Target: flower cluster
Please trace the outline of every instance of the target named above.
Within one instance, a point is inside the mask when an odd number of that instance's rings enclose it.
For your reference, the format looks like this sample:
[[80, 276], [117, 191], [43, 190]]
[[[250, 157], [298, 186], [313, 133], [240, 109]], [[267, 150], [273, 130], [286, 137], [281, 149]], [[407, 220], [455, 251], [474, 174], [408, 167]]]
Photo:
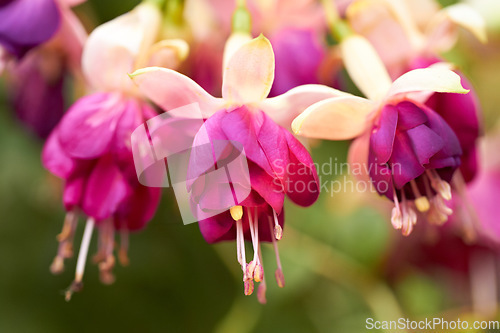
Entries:
[[[217, 1], [144, 1], [132, 10], [96, 28], [88, 35], [71, 8], [83, 1], [57, 0], [8, 0], [0, 4], [0, 68], [7, 77], [17, 115], [45, 141], [42, 157], [44, 167], [63, 181], [62, 201], [67, 214], [59, 239], [59, 249], [51, 267], [53, 274], [64, 270], [64, 260], [73, 256], [73, 243], [79, 216], [87, 217], [75, 278], [65, 296], [81, 289], [85, 262], [94, 226], [99, 230], [99, 248], [94, 260], [98, 264], [102, 283], [113, 283], [115, 232], [121, 235], [118, 260], [127, 265], [128, 232], [142, 229], [153, 217], [160, 201], [161, 189], [145, 185], [135, 170], [143, 155], [136, 156], [131, 137], [135, 129], [166, 111], [175, 120], [195, 120], [189, 132], [176, 121], [161, 120], [161, 143], [154, 140], [152, 127], [145, 138], [147, 148], [175, 144], [185, 134], [190, 146], [184, 182], [190, 210], [197, 219], [201, 233], [207, 242], [236, 241], [237, 260], [241, 268], [245, 295], [253, 294], [256, 282], [259, 302], [266, 303], [266, 281], [261, 243], [272, 243], [276, 256], [277, 268], [274, 274], [279, 287], [286, 285], [277, 246], [284, 234], [285, 198], [302, 207], [310, 206], [318, 199], [320, 190], [316, 167], [307, 149], [308, 139], [351, 140], [348, 162], [383, 172], [368, 172], [360, 176], [376, 185], [378, 193], [394, 203], [390, 223], [408, 237], [419, 219], [440, 226], [453, 214], [452, 197], [467, 201], [466, 182], [473, 180], [479, 168], [476, 143], [481, 131], [479, 105], [471, 84], [455, 66], [442, 60], [442, 52], [451, 48], [458, 37], [457, 27], [464, 27], [481, 41], [486, 42], [483, 19], [472, 9], [463, 3], [440, 9], [437, 4], [412, 8], [406, 1], [322, 1]], [[209, 179], [210, 173], [227, 168], [235, 154], [243, 155], [248, 176], [245, 182], [227, 175]], [[64, 112], [67, 82], [72, 80], [77, 100]], [[343, 68], [364, 97], [357, 96], [346, 80]], [[181, 112], [187, 104], [199, 106], [200, 114]], [[253, 256], [247, 260], [245, 241], [251, 241]], [[475, 198], [481, 198], [480, 184], [472, 188]], [[298, 183], [304, 183], [303, 191], [290, 191]], [[167, 158], [161, 167], [170, 170]]]

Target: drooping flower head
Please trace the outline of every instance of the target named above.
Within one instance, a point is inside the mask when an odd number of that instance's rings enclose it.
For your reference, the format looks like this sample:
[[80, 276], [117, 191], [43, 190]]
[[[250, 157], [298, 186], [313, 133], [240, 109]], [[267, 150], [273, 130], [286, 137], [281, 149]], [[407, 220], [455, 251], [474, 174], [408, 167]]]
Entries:
[[95, 258], [99, 265], [101, 280], [105, 283], [111, 283], [114, 279], [111, 273], [115, 261], [113, 253], [115, 231], [119, 231], [122, 236], [119, 258], [123, 265], [127, 263], [128, 232], [143, 228], [152, 217], [159, 202], [160, 189], [144, 187], [137, 182], [131, 148], [131, 134], [135, 128], [157, 114], [155, 110], [145, 101], [126, 75], [138, 66], [152, 62], [174, 66], [177, 64], [164, 59], [174, 59], [177, 63], [188, 47], [181, 41], [164, 41], [155, 43], [161, 20], [161, 15], [157, 7], [149, 3], [138, 5], [134, 10], [96, 28], [89, 37], [84, 49], [82, 63], [87, 80], [95, 92], [80, 99], [73, 105], [50, 136], [44, 149], [42, 159], [46, 168], [64, 180], [63, 202], [68, 213], [61, 235], [59, 251], [50, 269], [55, 273], [62, 272], [64, 259], [72, 255], [72, 245], [78, 214], [84, 213], [88, 218], [79, 255], [75, 279], [66, 296], [80, 289], [88, 248], [94, 225], [99, 228], [99, 251]]
[[[347, 18], [354, 30], [368, 38], [377, 51], [393, 79], [411, 70], [419, 68], [425, 68], [442, 61], [440, 54], [450, 49], [456, 42], [458, 35], [458, 27], [462, 27], [484, 43], [487, 39], [484, 19], [471, 7], [462, 3], [441, 8], [437, 2], [433, 0], [419, 1], [417, 7], [410, 1], [399, 1], [385, 0], [378, 2], [360, 2], [352, 4], [347, 11]], [[464, 88], [472, 90], [467, 94], [457, 94], [435, 93], [424, 103], [441, 116], [450, 126], [458, 137], [463, 153], [460, 170], [466, 182], [473, 178], [477, 170], [477, 160], [476, 141], [479, 136], [481, 127], [480, 109], [478, 99], [472, 86], [463, 73], [453, 68], [456, 73], [460, 75]]]
[[449, 182], [454, 171], [459, 167], [462, 151], [456, 135], [444, 119], [422, 102], [433, 92], [454, 93], [468, 93], [460, 84], [460, 77], [450, 70], [440, 67], [414, 70], [403, 75], [392, 83], [384, 67], [372, 46], [361, 36], [351, 35], [341, 42], [345, 65], [354, 81], [369, 100], [347, 94], [343, 96], [323, 101], [312, 106], [294, 120], [292, 127], [295, 133], [310, 137], [340, 140], [356, 138], [351, 147], [349, 157], [351, 165], [366, 171], [365, 176], [373, 181], [378, 192], [395, 202], [391, 221], [394, 227], [402, 230], [404, 235], [409, 235], [418, 218], [414, 208], [423, 213], [427, 213], [428, 220], [435, 223], [443, 223], [451, 213], [444, 201], [452, 198]]
[[[270, 43], [263, 35], [252, 40], [248, 34], [236, 33], [229, 38], [226, 47], [222, 92], [223, 98], [212, 97], [193, 81], [187, 77], [172, 70], [159, 68], [146, 68], [131, 74], [140, 90], [166, 111], [194, 103], [200, 106], [201, 118], [205, 120], [194, 137], [187, 173], [188, 177], [187, 187], [191, 194], [191, 203], [194, 215], [200, 217], [199, 227], [206, 241], [210, 243], [236, 239], [238, 258], [244, 276], [245, 294], [250, 295], [254, 289], [254, 282], [260, 282], [258, 297], [261, 302], [265, 302], [265, 286], [260, 247], [260, 242], [273, 242], [277, 253], [277, 241], [282, 238], [284, 218], [283, 203], [286, 195], [296, 204], [307, 206], [315, 201], [319, 193], [316, 171], [308, 152], [296, 138], [282, 126], [289, 127], [292, 119], [301, 110], [317, 101], [337, 95], [336, 91], [326, 87], [311, 85], [297, 87], [282, 95], [267, 99], [274, 77], [274, 54]], [[226, 168], [228, 156], [234, 151], [238, 154], [244, 152], [248, 167], [250, 188], [245, 189], [244, 177], [230, 177], [212, 178], [210, 183], [206, 182], [210, 173]], [[254, 254], [253, 259], [247, 264], [244, 240], [252, 240]], [[278, 268], [275, 275], [279, 286], [284, 286], [282, 267], [277, 255]], [[221, 191], [227, 184], [231, 187], [230, 191]], [[236, 174], [243, 174], [239, 167]], [[220, 141], [224, 149], [218, 149]], [[242, 188], [245, 196], [239, 195]], [[209, 215], [216, 210], [217, 215]]]

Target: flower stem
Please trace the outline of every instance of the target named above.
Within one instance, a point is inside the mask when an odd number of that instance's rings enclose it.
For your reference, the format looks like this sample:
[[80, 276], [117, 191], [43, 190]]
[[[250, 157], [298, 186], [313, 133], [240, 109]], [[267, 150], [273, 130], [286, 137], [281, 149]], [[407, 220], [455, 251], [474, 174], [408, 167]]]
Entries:
[[321, 0], [323, 6], [327, 21], [327, 23], [331, 31], [333, 37], [339, 42], [353, 34], [353, 32], [350, 26], [347, 21], [343, 20], [340, 16], [334, 0]]

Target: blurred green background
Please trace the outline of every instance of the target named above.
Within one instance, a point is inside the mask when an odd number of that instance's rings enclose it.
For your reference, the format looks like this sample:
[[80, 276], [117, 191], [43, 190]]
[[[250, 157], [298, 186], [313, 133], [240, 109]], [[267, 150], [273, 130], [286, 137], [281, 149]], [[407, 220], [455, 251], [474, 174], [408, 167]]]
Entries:
[[[43, 169], [40, 162], [41, 143], [23, 128], [14, 118], [3, 97], [0, 118], [0, 332], [87, 332], [91, 331], [156, 332], [365, 332], [365, 318], [374, 317], [385, 320], [397, 320], [400, 316], [418, 319], [424, 317], [448, 315], [454, 320], [458, 315], [467, 318], [470, 308], [459, 308], [446, 286], [447, 282], [415, 266], [389, 281], [384, 270], [390, 253], [401, 236], [392, 229], [382, 203], [375, 201], [375, 205], [368, 205], [366, 199], [354, 193], [331, 195], [324, 192], [314, 207], [303, 209], [287, 204], [285, 234], [279, 244], [286, 282], [285, 289], [278, 288], [274, 280], [275, 259], [271, 246], [264, 246], [264, 265], [267, 278], [267, 305], [260, 305], [255, 296], [244, 297], [240, 269], [237, 263], [235, 243], [211, 245], [205, 244], [196, 224], [182, 225], [171, 188], [164, 190], [161, 207], [146, 229], [130, 236], [130, 267], [115, 267], [116, 281], [111, 287], [99, 283], [97, 267], [92, 263], [90, 254], [84, 278], [84, 291], [76, 294], [70, 302], [65, 302], [63, 292], [73, 279], [77, 258], [67, 261], [66, 271], [58, 277], [50, 274], [49, 267], [57, 249], [56, 235], [61, 231], [64, 213], [60, 200], [60, 183]], [[471, 51], [467, 43], [448, 55], [461, 64], [478, 89], [485, 111], [488, 129], [492, 127], [497, 117], [498, 87], [493, 84], [492, 72], [499, 73], [498, 48], [482, 60], [482, 66], [474, 65], [481, 54], [480, 50]], [[104, 22], [132, 8], [138, 1], [94, 1], [88, 4], [94, 8], [99, 21]], [[319, 164], [333, 156], [344, 162], [348, 147], [347, 143], [324, 142], [313, 149], [313, 157]], [[79, 247], [84, 226], [81, 219], [75, 240], [75, 252]], [[95, 233], [90, 249], [97, 249]], [[468, 294], [468, 290], [454, 290], [458, 293]]]

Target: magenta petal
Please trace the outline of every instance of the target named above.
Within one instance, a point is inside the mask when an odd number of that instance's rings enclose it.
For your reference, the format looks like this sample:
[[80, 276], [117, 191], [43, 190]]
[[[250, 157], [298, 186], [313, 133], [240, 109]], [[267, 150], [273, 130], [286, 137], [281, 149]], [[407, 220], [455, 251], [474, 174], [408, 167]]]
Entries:
[[106, 155], [98, 161], [88, 180], [82, 206], [84, 212], [98, 221], [110, 218], [117, 210], [119, 206], [131, 193], [131, 189], [118, 168], [114, 163], [112, 157]]
[[263, 121], [258, 133], [258, 142], [266, 157], [273, 171], [274, 175], [283, 181], [286, 181], [287, 171], [287, 165], [289, 164], [288, 145], [287, 138], [285, 134], [287, 131], [278, 125], [270, 118], [262, 112]]
[[124, 105], [120, 100], [121, 96], [112, 94], [102, 93], [96, 93], [79, 99], [68, 111], [68, 112], [63, 118], [59, 126], [59, 138], [62, 148], [72, 157], [77, 158], [90, 159], [99, 157], [108, 151], [111, 142], [115, 134], [115, 130], [122, 114]]
[[215, 142], [220, 142], [229, 141], [221, 127], [221, 121], [227, 114], [225, 110], [222, 110], [217, 112], [205, 121], [203, 125], [196, 134], [193, 141], [193, 146], [190, 153], [189, 165], [187, 173], [187, 184], [189, 189], [193, 182], [200, 176], [211, 170], [215, 170], [215, 166], [219, 157], [215, 155], [213, 144]]
[[249, 162], [250, 177], [252, 189], [256, 191], [278, 214], [282, 211], [285, 196], [284, 187], [280, 180], [271, 176], [266, 172], [251, 162]]
[[497, 241], [500, 241], [500, 223], [498, 223], [498, 198], [500, 194], [500, 174], [498, 171], [488, 170], [478, 174], [478, 175], [468, 187], [468, 194], [477, 214], [482, 227], [484, 229], [485, 235], [492, 238]]
[[54, 0], [13, 0], [11, 1], [3, 1], [0, 6], [0, 44], [6, 48], [8, 52], [18, 57], [22, 57], [26, 52], [51, 38], [57, 30], [60, 24], [61, 19], [59, 10]]
[[425, 125], [420, 125], [411, 129], [406, 132], [410, 139], [415, 153], [418, 159], [421, 164], [425, 164], [429, 163], [429, 159], [442, 149], [444, 145], [444, 143], [440, 136], [434, 132]]
[[235, 227], [234, 229], [235, 222], [227, 211], [210, 218], [199, 221], [199, 227], [202, 234], [206, 242], [213, 243], [224, 240], [228, 240], [235, 239]]
[[56, 128], [49, 137], [46, 142], [43, 149], [42, 154], [42, 164], [52, 173], [60, 178], [67, 179], [71, 173], [75, 168], [75, 161], [68, 156], [62, 148], [59, 141], [58, 131]]
[[244, 148], [246, 157], [258, 165], [270, 174], [274, 173], [267, 157], [258, 142], [258, 132], [264, 121], [264, 115], [262, 111], [254, 112], [246, 107], [241, 107], [228, 113], [221, 121], [221, 127], [228, 140], [234, 141], [240, 143]]
[[[436, 168], [440, 168], [443, 163], [439, 160], [448, 160], [451, 158], [455, 159], [460, 157], [462, 155], [462, 151], [460, 144], [456, 135], [443, 118], [441, 117], [435, 112], [427, 108], [426, 113], [429, 119], [428, 123], [428, 127], [441, 137], [443, 141], [443, 148], [431, 158], [430, 162], [429, 167]], [[460, 163], [458, 158], [458, 162], [459, 163], [454, 163], [445, 166], [454, 167], [458, 167]]]
[[287, 142], [290, 161], [287, 167], [288, 173], [288, 179], [285, 188], [287, 196], [296, 204], [302, 206], [309, 206], [315, 202], [319, 195], [319, 185], [317, 171], [312, 159], [309, 153], [303, 145], [290, 133], [283, 129]]
[[67, 180], [64, 188], [63, 199], [64, 206], [67, 211], [71, 211], [75, 207], [80, 207], [82, 203], [82, 199], [84, 194], [86, 182], [86, 174], [82, 174]]
[[160, 201], [161, 193], [161, 189], [157, 188], [147, 187], [138, 184], [129, 199], [122, 203], [117, 214], [115, 222], [117, 229], [123, 229], [133, 231], [144, 228], [146, 225], [153, 217]]
[[122, 108], [121, 115], [117, 124], [113, 139], [110, 148], [119, 155], [130, 154], [131, 150], [131, 135], [134, 130], [146, 120], [142, 116], [142, 107], [135, 98], [130, 98], [122, 103]]
[[[370, 151], [368, 159], [369, 171], [370, 179], [375, 187], [376, 191], [381, 195], [387, 196], [391, 201], [393, 198], [393, 188], [394, 186], [392, 178], [392, 171], [387, 164], [376, 164], [374, 155]], [[398, 172], [401, 170], [397, 169], [394, 171]]]
[[398, 112], [398, 130], [402, 130], [401, 131], [410, 129], [427, 122], [428, 119], [423, 110], [413, 103], [408, 101], [404, 101], [396, 105]]
[[393, 153], [389, 161], [392, 170], [394, 183], [397, 189], [401, 189], [405, 184], [419, 176], [425, 171], [414, 152], [409, 138], [405, 133], [400, 133], [394, 142]]
[[398, 123], [398, 112], [397, 108], [391, 105], [385, 105], [381, 113], [378, 126], [372, 132], [370, 139], [370, 148], [375, 158], [375, 162], [381, 164], [386, 163], [389, 159], [393, 150], [393, 146], [396, 130]]

